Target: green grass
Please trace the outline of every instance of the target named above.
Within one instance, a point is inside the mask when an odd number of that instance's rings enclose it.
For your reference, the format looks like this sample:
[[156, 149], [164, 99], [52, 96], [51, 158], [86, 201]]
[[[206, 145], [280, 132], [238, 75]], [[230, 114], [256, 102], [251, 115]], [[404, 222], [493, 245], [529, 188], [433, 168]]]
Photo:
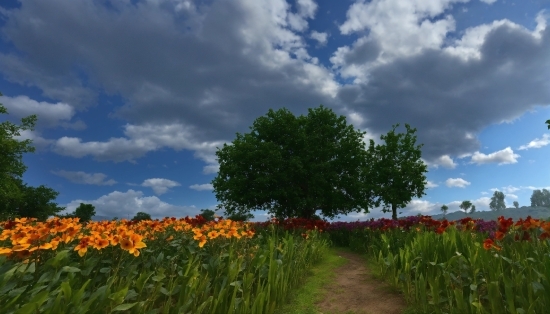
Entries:
[[[286, 304], [275, 310], [274, 314], [317, 314], [321, 313], [317, 308], [315, 303], [322, 300], [326, 293], [329, 293], [323, 288], [335, 279], [335, 275], [334, 269], [346, 264], [350, 261], [339, 256], [340, 251], [351, 252], [355, 254], [360, 254], [350, 249], [343, 247], [331, 247], [326, 250], [323, 259], [311, 267], [305, 279], [296, 289], [292, 291], [292, 295]], [[402, 294], [397, 288], [392, 287], [388, 279], [382, 277], [377, 269], [374, 268], [370, 271], [375, 278], [385, 282], [387, 284], [382, 288], [389, 294]], [[424, 314], [413, 306], [409, 306], [404, 310], [402, 314]], [[376, 263], [376, 259], [370, 257], [365, 254], [361, 254], [365, 261], [365, 264]], [[351, 310], [343, 314], [355, 314]]]
[[325, 292], [323, 289], [324, 286], [329, 284], [334, 278], [335, 273], [332, 271], [338, 267], [344, 265], [349, 262], [344, 258], [338, 256], [338, 252], [343, 249], [337, 248], [329, 248], [326, 251], [323, 259], [309, 269], [306, 279], [296, 290], [293, 290], [293, 295], [289, 302], [275, 311], [275, 314], [317, 314], [320, 312], [316, 310], [315, 302], [321, 300]]

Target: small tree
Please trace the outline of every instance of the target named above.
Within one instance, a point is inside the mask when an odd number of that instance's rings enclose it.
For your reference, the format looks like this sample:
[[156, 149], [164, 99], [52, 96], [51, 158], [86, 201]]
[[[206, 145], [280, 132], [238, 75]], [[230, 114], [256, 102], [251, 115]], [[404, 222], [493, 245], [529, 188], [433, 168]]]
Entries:
[[379, 138], [385, 140], [386, 145], [380, 145], [374, 146], [374, 142], [371, 138], [367, 156], [367, 165], [371, 165], [372, 168], [364, 172], [372, 174], [367, 180], [375, 183], [376, 191], [375, 195], [379, 197], [375, 204], [378, 207], [382, 201], [384, 203], [383, 212], [390, 212], [391, 205], [392, 219], [397, 220], [397, 208], [404, 208], [408, 202], [410, 202], [413, 196], [422, 197], [427, 183], [424, 173], [427, 172], [427, 166], [420, 160], [421, 156], [421, 148], [423, 144], [415, 147], [416, 137], [414, 134], [417, 129], [411, 129], [409, 125], [405, 124], [407, 130], [406, 134], [395, 134], [395, 129], [399, 124], [393, 126], [393, 130], [389, 132], [386, 136], [383, 135]]
[[139, 212], [131, 219], [134, 221], [151, 220], [152, 220], [150, 214], [143, 212]]
[[92, 217], [96, 215], [95, 208], [92, 204], [86, 204], [80, 203], [79, 207], [77, 207], [73, 215], [81, 219], [79, 221], [82, 223], [91, 221]]
[[464, 211], [466, 215], [468, 210], [472, 205], [473, 204], [469, 201], [463, 201], [459, 207], [464, 210]]
[[476, 212], [476, 208], [475, 205], [472, 205], [472, 207], [470, 211], [471, 215], [472, 214]]
[[519, 207], [519, 203], [516, 201], [514, 201], [513, 204], [516, 209], [520, 208]]
[[442, 210], [444, 214], [444, 218], [446, 215], [446, 211], [447, 213], [448, 207], [445, 205], [444, 204], [441, 208], [441, 212]]
[[211, 221], [215, 220], [215, 211], [208, 209], [201, 209], [201, 213], [202, 217], [206, 219], [207, 221]]
[[506, 208], [504, 201], [505, 196], [502, 192], [496, 191], [495, 191], [491, 199], [490, 205], [490, 209], [494, 211], [502, 210]]

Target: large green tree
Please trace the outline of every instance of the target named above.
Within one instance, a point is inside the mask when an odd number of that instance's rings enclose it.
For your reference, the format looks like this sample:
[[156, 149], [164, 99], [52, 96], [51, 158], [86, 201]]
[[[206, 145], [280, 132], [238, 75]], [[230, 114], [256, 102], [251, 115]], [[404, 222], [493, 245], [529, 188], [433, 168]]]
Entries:
[[420, 197], [425, 194], [426, 177], [424, 174], [427, 170], [427, 166], [420, 160], [422, 144], [416, 147], [414, 145], [416, 141], [416, 136], [413, 136], [417, 129], [411, 129], [409, 125], [405, 123], [407, 134], [395, 134], [395, 129], [399, 124], [393, 126], [393, 130], [389, 132], [386, 136], [381, 135], [380, 139], [385, 140], [385, 145], [380, 145], [374, 146], [374, 142], [371, 138], [367, 156], [366, 166], [371, 167], [365, 172], [371, 175], [367, 178], [368, 182], [375, 183], [375, 195], [380, 197], [376, 202], [375, 206], [380, 206], [380, 202], [384, 202], [383, 212], [389, 212], [391, 205], [392, 219], [397, 220], [397, 208], [404, 208], [411, 200], [413, 196]]
[[[37, 188], [29, 187], [21, 181], [21, 177], [27, 168], [22, 161], [22, 153], [30, 152], [34, 152], [35, 148], [29, 145], [33, 142], [29, 139], [22, 141], [17, 141], [13, 136], [20, 136], [20, 130], [33, 130], [37, 118], [35, 114], [21, 119], [23, 126], [18, 126], [8, 121], [0, 123], [0, 220], [9, 219], [15, 217], [32, 217], [44, 220], [60, 211], [64, 209], [51, 202], [59, 193], [42, 185]], [[4, 106], [0, 103], [0, 113], [4, 114], [8, 113]]]
[[216, 197], [220, 203], [218, 209], [224, 208], [227, 216], [238, 214], [245, 215], [254, 210], [265, 210], [278, 218], [298, 217], [311, 218], [320, 210], [322, 216], [331, 218], [353, 212], [366, 211], [374, 204], [374, 182], [368, 179], [367, 155], [361, 138], [366, 132], [355, 131], [352, 125], [348, 125], [344, 116], [337, 117], [331, 110], [322, 106], [310, 110], [307, 116], [296, 117], [285, 108], [275, 111], [270, 109], [266, 116], [262, 116], [254, 121], [251, 132], [243, 135], [237, 133], [232, 145], [225, 145], [216, 152], [220, 166], [218, 174], [212, 181]]
[[505, 195], [501, 192], [497, 191], [496, 190], [491, 198], [491, 201], [489, 206], [491, 210], [495, 211], [502, 210], [506, 208], [504, 201]]
[[546, 207], [550, 208], [550, 193], [547, 189], [542, 189], [542, 191], [540, 190], [534, 190], [532, 195], [530, 199], [531, 201], [531, 207]]

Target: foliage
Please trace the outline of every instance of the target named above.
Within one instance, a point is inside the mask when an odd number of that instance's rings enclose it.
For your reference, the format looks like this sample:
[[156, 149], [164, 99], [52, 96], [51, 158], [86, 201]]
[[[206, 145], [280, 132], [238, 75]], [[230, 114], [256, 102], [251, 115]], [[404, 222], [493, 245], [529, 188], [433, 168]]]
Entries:
[[207, 221], [211, 221], [215, 220], [215, 211], [208, 209], [201, 209], [201, 214]]
[[383, 212], [389, 212], [389, 206], [391, 206], [392, 218], [397, 220], [397, 208], [404, 208], [413, 196], [422, 197], [427, 183], [424, 173], [427, 172], [427, 166], [420, 160], [421, 156], [421, 148], [424, 144], [414, 147], [416, 140], [416, 136], [413, 136], [417, 129], [410, 129], [409, 125], [405, 124], [407, 132], [406, 135], [402, 134], [395, 135], [394, 131], [399, 124], [393, 126], [393, 130], [389, 132], [386, 136], [381, 135], [380, 139], [385, 140], [385, 145], [380, 145], [374, 146], [374, 142], [371, 138], [367, 156], [367, 165], [372, 165], [372, 168], [364, 172], [372, 174], [367, 180], [375, 183], [376, 190], [375, 194], [379, 197], [374, 206], [379, 207], [381, 202], [385, 202]]
[[242, 222], [249, 221], [254, 218], [254, 215], [253, 215], [249, 213], [235, 213], [233, 214], [228, 216], [227, 219], [234, 221], [240, 221]]
[[516, 209], [519, 208], [519, 203], [516, 201], [514, 201], [513, 204]]
[[96, 214], [95, 212], [95, 208], [92, 204], [88, 204], [80, 203], [79, 207], [78, 207], [71, 213], [63, 215], [57, 215], [58, 217], [63, 218], [79, 218], [80, 223], [85, 223], [91, 221], [92, 217]]
[[443, 210], [444, 216], [445, 216], [448, 209], [449, 208], [445, 205], [444, 204], [441, 208], [442, 212]]
[[315, 109], [308, 109], [309, 113], [307, 117], [301, 116], [297, 118], [285, 108], [277, 111], [269, 110], [266, 116], [258, 118], [254, 122], [250, 133], [242, 135], [238, 133], [232, 145], [225, 145], [216, 152], [220, 166], [217, 177], [212, 181], [217, 198], [220, 202], [218, 209], [225, 208], [225, 215], [246, 214], [254, 210], [265, 210], [279, 218], [301, 217], [310, 219], [319, 209], [322, 216], [332, 218], [340, 214], [346, 214], [363, 210], [367, 212], [374, 202], [374, 186], [370, 174], [362, 137], [366, 132], [354, 131], [353, 126], [347, 124], [344, 116], [337, 117], [331, 110], [322, 106]]
[[476, 208], [475, 205], [472, 205], [472, 207], [470, 211], [471, 215], [472, 214], [476, 212]]
[[534, 190], [532, 195], [530, 199], [531, 201], [531, 206], [534, 207], [546, 207], [550, 208], [550, 193], [548, 190], [544, 189], [542, 191], [540, 190]]
[[422, 217], [408, 217], [397, 221], [386, 219], [364, 222], [331, 224], [327, 232], [334, 243], [343, 243], [362, 253], [366, 252], [377, 261], [376, 266], [384, 277], [389, 279], [393, 286], [401, 290], [410, 304], [414, 304], [423, 313], [447, 313], [451, 314], [474, 313], [545, 313], [550, 305], [550, 256], [550, 223], [528, 217], [515, 222], [502, 216], [496, 221], [473, 220], [468, 217], [457, 221], [435, 221], [426, 215]]
[[506, 208], [504, 201], [505, 195], [501, 192], [497, 191], [496, 190], [491, 198], [491, 201], [489, 206], [491, 210], [496, 211], [502, 210]]
[[[28, 139], [20, 142], [13, 138], [15, 136], [20, 136], [20, 130], [33, 130], [37, 119], [37, 115], [32, 115], [21, 119], [22, 126], [15, 125], [8, 121], [0, 123], [0, 220], [11, 219], [18, 217], [33, 217], [44, 220], [60, 211], [64, 209], [51, 202], [59, 193], [42, 185], [36, 188], [30, 187], [23, 183], [21, 177], [27, 168], [22, 161], [22, 153], [30, 152], [34, 152], [35, 148], [29, 145], [33, 142]], [[4, 106], [0, 103], [0, 113], [4, 114], [8, 113]]]
[[[132, 221], [139, 221], [137, 222], [144, 220], [152, 220], [151, 215], [145, 212], [138, 212], [132, 219]], [[117, 218], [116, 216], [114, 220], [117, 220]]]
[[[246, 224], [225, 220], [206, 222], [202, 216], [191, 218], [135, 221], [91, 222], [84, 226], [75, 220], [54, 218], [42, 223], [29, 219], [20, 219], [2, 224], [0, 246], [9, 244], [0, 248], [0, 304], [3, 313], [109, 313], [119, 311], [127, 313], [272, 313], [289, 295], [290, 290], [302, 281], [309, 267], [321, 258], [328, 246], [327, 240], [314, 230], [305, 231], [306, 236], [297, 236], [288, 231], [280, 230], [275, 225], [257, 234]], [[29, 237], [46, 229], [50, 231], [38, 242], [33, 242]], [[12, 246], [13, 241], [20, 243]]]
[[459, 207], [464, 210], [465, 214], [466, 214], [468, 209], [472, 206], [472, 203], [469, 201], [463, 201]]
[[[11, 199], [19, 199], [21, 196], [16, 179], [21, 177], [27, 168], [22, 161], [22, 153], [30, 152], [34, 152], [35, 148], [29, 145], [33, 142], [29, 139], [20, 142], [12, 138], [15, 136], [20, 136], [20, 130], [33, 130], [37, 119], [36, 115], [32, 115], [21, 119], [22, 126], [18, 126], [8, 121], [6, 121], [0, 124], [0, 145], [1, 149], [0, 160], [0, 200]], [[0, 113], [4, 114], [8, 113], [5, 107], [0, 102]], [[0, 96], [3, 96], [1, 92]]]
[[38, 188], [30, 187], [23, 183], [21, 179], [16, 178], [14, 181], [22, 196], [21, 198], [9, 198], [4, 202], [1, 212], [12, 212], [12, 218], [17, 217], [23, 217], [36, 218], [44, 222], [48, 217], [56, 215], [58, 212], [63, 211], [66, 207], [59, 207], [56, 203], [52, 202], [57, 196], [59, 193], [50, 188], [40, 185]]

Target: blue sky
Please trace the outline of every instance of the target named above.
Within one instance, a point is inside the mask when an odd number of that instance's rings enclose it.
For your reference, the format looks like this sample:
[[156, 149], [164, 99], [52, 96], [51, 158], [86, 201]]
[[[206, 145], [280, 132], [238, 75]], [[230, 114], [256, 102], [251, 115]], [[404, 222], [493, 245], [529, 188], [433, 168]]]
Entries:
[[[233, 141], [237, 132], [246, 134], [255, 119], [283, 106], [298, 116], [322, 104], [367, 134], [363, 140], [383, 144], [380, 138], [399, 122], [398, 132], [405, 132], [405, 122], [417, 129], [417, 145], [422, 143], [422, 159], [428, 166], [426, 195], [409, 203], [400, 216], [441, 214], [441, 205], [448, 205], [448, 212], [458, 211], [463, 200], [470, 200], [479, 211], [487, 210], [494, 191], [504, 192], [507, 207], [530, 205], [530, 197], [534, 190], [550, 189], [550, 131], [545, 123], [550, 114], [550, 0], [408, 0], [339, 1], [285, 0], [148, 0], [91, 1], [31, 0], [0, 2], [0, 99], [10, 114], [0, 116], [0, 122], [7, 120], [19, 124], [22, 117], [38, 114], [37, 128], [22, 133], [18, 140], [31, 139], [37, 152], [23, 155], [28, 168], [22, 179], [30, 186], [46, 185], [60, 193], [55, 202], [72, 212], [80, 203], [94, 204], [98, 216], [130, 218], [142, 210], [155, 217], [194, 215], [218, 205], [211, 183], [218, 171], [215, 149]], [[380, 208], [371, 208], [371, 213], [342, 216], [340, 221], [385, 217]], [[256, 220], [266, 220], [265, 213], [255, 212]]]

